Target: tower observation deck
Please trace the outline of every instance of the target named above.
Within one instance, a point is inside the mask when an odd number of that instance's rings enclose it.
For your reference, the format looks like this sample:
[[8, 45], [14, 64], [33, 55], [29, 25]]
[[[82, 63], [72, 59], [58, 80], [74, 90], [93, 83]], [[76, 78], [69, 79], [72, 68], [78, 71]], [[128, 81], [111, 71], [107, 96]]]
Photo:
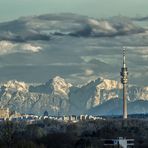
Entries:
[[121, 74], [121, 82], [123, 85], [123, 119], [127, 119], [127, 90], [128, 76], [128, 71], [126, 63], [125, 50], [125, 48], [123, 48], [123, 65], [121, 69], [120, 76]]

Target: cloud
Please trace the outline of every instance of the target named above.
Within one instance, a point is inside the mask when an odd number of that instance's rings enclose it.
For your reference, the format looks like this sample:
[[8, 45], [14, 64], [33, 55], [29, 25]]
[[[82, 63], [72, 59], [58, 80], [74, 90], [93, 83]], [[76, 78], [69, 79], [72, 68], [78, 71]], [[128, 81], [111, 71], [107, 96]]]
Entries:
[[42, 49], [42, 47], [34, 45], [33, 45], [30, 43], [15, 43], [8, 41], [0, 41], [0, 55], [2, 55], [14, 53], [33, 53], [40, 52]]
[[[0, 61], [1, 67], [0, 80], [18, 79], [28, 81], [44, 81], [44, 79], [55, 75], [61, 75], [74, 81], [77, 80], [78, 83], [83, 80], [83, 82], [93, 77], [104, 76], [102, 77], [120, 79], [119, 71], [122, 65], [122, 47], [127, 46], [127, 61], [129, 69], [129, 74], [135, 75], [135, 70], [140, 71], [141, 74], [144, 73], [147, 68], [148, 42], [148, 34], [139, 34], [135, 33], [142, 30], [138, 27], [128, 18], [117, 18], [103, 19], [99, 20], [87, 17], [69, 14], [70, 15], [60, 14], [54, 15], [47, 14], [47, 15], [22, 18], [16, 21], [0, 24], [0, 38], [9, 38], [9, 40], [4, 40], [0, 41], [0, 54], [1, 56]], [[38, 41], [35, 35], [52, 36], [51, 40], [44, 40]], [[147, 74], [143, 75], [138, 75], [138, 79], [143, 79], [142, 83], [146, 83]], [[71, 37], [70, 33], [75, 33], [76, 37]], [[32, 52], [33, 56], [28, 55]], [[41, 54], [33, 54], [39, 52]], [[134, 83], [133, 79], [130, 83]], [[19, 53], [26, 53], [24, 54], [17, 54]], [[59, 36], [60, 34], [64, 36]], [[31, 42], [30, 40], [34, 38]]]
[[6, 54], [10, 52], [12, 52], [12, 50], [10, 49], [14, 48], [15, 45], [10, 42], [4, 41], [0, 41], [0, 53], [1, 55]]
[[91, 69], [86, 69], [84, 73], [86, 77], [87, 76], [90, 76], [94, 74], [94, 71]]
[[39, 52], [41, 52], [39, 51], [43, 49], [39, 46], [34, 46], [30, 44], [24, 44], [22, 47], [23, 50], [26, 51], [34, 53]]
[[63, 13], [65, 14], [50, 14], [38, 16], [27, 17], [23, 17], [17, 20], [5, 23], [0, 23], [0, 40], [6, 40], [18, 42], [35, 41], [39, 40], [48, 41], [52, 38], [51, 37], [55, 35], [60, 36], [65, 36], [86, 37], [109, 37], [122, 36], [132, 34], [136, 34], [145, 32], [145, 29], [134, 24], [130, 18], [118, 17], [107, 19], [102, 20], [94, 19], [92, 18], [79, 15], [71, 14], [67, 14]]
[[80, 23], [83, 27], [77, 29], [70, 33], [69, 35], [74, 36], [93, 37], [112, 37], [136, 34], [145, 32], [146, 30], [144, 28], [140, 27], [133, 23], [131, 19], [130, 18], [118, 17], [113, 17], [113, 18], [101, 20], [94, 19], [88, 18], [84, 21], [83, 19]]

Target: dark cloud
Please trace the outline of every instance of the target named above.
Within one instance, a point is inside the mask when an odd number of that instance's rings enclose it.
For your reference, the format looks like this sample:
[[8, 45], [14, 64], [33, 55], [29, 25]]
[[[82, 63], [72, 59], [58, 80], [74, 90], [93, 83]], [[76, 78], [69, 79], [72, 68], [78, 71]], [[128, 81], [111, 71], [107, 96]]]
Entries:
[[85, 16], [81, 16], [73, 14], [47, 14], [45, 15], [30, 17], [23, 17], [17, 20], [12, 21], [10, 22], [0, 23], [0, 40], [6, 40], [19, 42], [23, 42], [33, 40], [42, 40], [46, 41], [50, 40], [51, 36], [53, 35], [62, 36], [66, 36], [68, 35], [78, 37], [112, 37], [121, 36], [141, 33], [146, 31], [141, 27], [136, 26], [129, 18], [119, 17], [121, 18], [112, 18], [104, 20], [99, 20], [91, 18]]

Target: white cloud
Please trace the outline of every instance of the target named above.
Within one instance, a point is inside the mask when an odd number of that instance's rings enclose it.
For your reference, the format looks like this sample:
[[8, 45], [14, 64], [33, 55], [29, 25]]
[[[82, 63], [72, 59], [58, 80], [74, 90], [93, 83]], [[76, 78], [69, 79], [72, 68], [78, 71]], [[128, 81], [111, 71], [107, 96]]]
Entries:
[[94, 71], [90, 69], [86, 69], [85, 72], [85, 76], [90, 76], [94, 74]]
[[0, 41], [0, 55], [10, 54], [13, 53], [18, 53], [16, 52], [21, 53], [29, 53], [27, 52], [32, 53], [36, 53], [41, 51], [42, 49], [42, 47], [34, 45], [33, 45], [30, 43], [15, 43], [8, 41]]
[[113, 26], [107, 21], [98, 21], [94, 19], [90, 19], [88, 20], [89, 24], [90, 24], [103, 30], [104, 30], [108, 31], [106, 30], [111, 31], [116, 31], [115, 27], [114, 29]]
[[14, 48], [15, 45], [10, 42], [4, 41], [0, 41], [0, 55], [6, 54], [12, 52], [12, 50], [10, 49]]
[[41, 50], [43, 49], [39, 46], [34, 46], [30, 44], [24, 44], [22, 47], [23, 50], [26, 51], [32, 52], [35, 53], [40, 51]]

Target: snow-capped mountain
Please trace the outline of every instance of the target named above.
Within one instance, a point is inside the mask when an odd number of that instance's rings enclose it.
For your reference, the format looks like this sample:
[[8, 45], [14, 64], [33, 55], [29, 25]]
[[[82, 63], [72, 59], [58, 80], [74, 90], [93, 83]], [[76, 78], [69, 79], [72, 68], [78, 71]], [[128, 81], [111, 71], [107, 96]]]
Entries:
[[[119, 95], [120, 95], [119, 92], [121, 89], [121, 84], [113, 80], [109, 80], [101, 78], [95, 79], [97, 80], [92, 81], [85, 85], [80, 88], [71, 88], [71, 90], [69, 94], [71, 103], [71, 108], [72, 112], [79, 111], [79, 110], [86, 111], [86, 109], [89, 109], [96, 106], [101, 104], [106, 101], [116, 97]], [[77, 103], [78, 102], [80, 103]]]
[[36, 86], [30, 86], [29, 88], [29, 92], [40, 93], [51, 94], [63, 96], [68, 96], [69, 90], [69, 88], [73, 85], [69, 83], [68, 83], [62, 78], [58, 76], [54, 77], [54, 78], [49, 80], [49, 81], [44, 84]]
[[[108, 113], [115, 112], [116, 109], [121, 107], [122, 99], [121, 101], [122, 95], [122, 87], [121, 83], [114, 80], [110, 80], [102, 78], [99, 78], [95, 80], [91, 81], [84, 85], [78, 87], [71, 84], [67, 82], [61, 77], [57, 76], [50, 80], [44, 84], [33, 85], [27, 84], [23, 82], [13, 81], [9, 81], [1, 85], [0, 100], [0, 107], [8, 107], [12, 110], [15, 110], [21, 113], [25, 113], [42, 114], [47, 111], [52, 115], [65, 114], [80, 114], [85, 113], [90, 110], [93, 112], [90, 113], [97, 114], [95, 113], [101, 114], [106, 113], [109, 108], [110, 110]], [[129, 97], [128, 101], [133, 103], [134, 101], [141, 100], [148, 100], [148, 87], [143, 87], [145, 88], [134, 86], [129, 86]], [[112, 101], [116, 102], [115, 99], [117, 97], [120, 103], [112, 103]], [[94, 113], [93, 110], [97, 110]]]
[[69, 89], [71, 86], [71, 84], [65, 82], [65, 80], [59, 77], [55, 77], [47, 82], [47, 83], [41, 85], [35, 86], [30, 85], [30, 86], [22, 82], [15, 81], [11, 81], [7, 82], [1, 86], [1, 95], [0, 93], [1, 98], [0, 101], [1, 107], [8, 107], [13, 110], [15, 110], [21, 113], [26, 113], [43, 114], [45, 110], [46, 111], [47, 111], [51, 114], [56, 114], [59, 112], [62, 114], [67, 113], [69, 106], [69, 100], [68, 95]]

